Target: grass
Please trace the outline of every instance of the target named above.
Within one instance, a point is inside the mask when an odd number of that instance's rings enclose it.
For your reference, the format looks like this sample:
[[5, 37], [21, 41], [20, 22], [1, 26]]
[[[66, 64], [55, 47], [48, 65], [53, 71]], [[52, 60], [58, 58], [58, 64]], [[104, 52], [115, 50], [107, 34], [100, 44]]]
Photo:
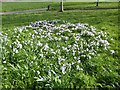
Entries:
[[[97, 56], [93, 59], [83, 64], [84, 68], [88, 73], [90, 69], [92, 71], [96, 73], [95, 74], [99, 83], [103, 84], [103, 86], [107, 87], [107, 85], [114, 87], [114, 85], [120, 85], [120, 80], [115, 78], [117, 78], [120, 76], [116, 77], [114, 76], [118, 75], [116, 73], [120, 74], [119, 71], [119, 67], [120, 63], [119, 62], [120, 48], [117, 46], [120, 45], [120, 44], [118, 41], [118, 34], [119, 32], [118, 27], [119, 23], [118, 19], [119, 13], [118, 15], [118, 10], [75, 10], [71, 11], [66, 11], [62, 13], [57, 11], [53, 11], [41, 13], [35, 13], [10, 15], [3, 15], [2, 18], [2, 31], [7, 33], [10, 29], [12, 31], [13, 28], [22, 26], [27, 25], [31, 22], [34, 22], [40, 20], [52, 20], [57, 19], [62, 20], [66, 20], [73, 23], [81, 22], [82, 23], [87, 23], [90, 25], [92, 25], [98, 29], [96, 30], [102, 31], [106, 31], [109, 35], [109, 41], [111, 44], [111, 49], [115, 50], [116, 52], [116, 54], [112, 56], [111, 56], [107, 53], [100, 53], [100, 57], [99, 55]], [[77, 3], [67, 3], [63, 4], [67, 7], [64, 8], [71, 8], [71, 10], [75, 8], [78, 9], [79, 9], [79, 5], [80, 5], [82, 9], [84, 5], [85, 6], [83, 3], [78, 5], [75, 4]], [[112, 8], [110, 7], [114, 7], [114, 4], [110, 3], [112, 4], [109, 6], [106, 5], [105, 7]], [[90, 7], [96, 3], [92, 3], [88, 5], [90, 6]], [[108, 71], [109, 72], [103, 72], [105, 68], [105, 70], [109, 69]], [[6, 8], [6, 11], [11, 11], [14, 9], [8, 10]], [[81, 76], [77, 73], [76, 76], [77, 77]], [[57, 5], [53, 7], [56, 7], [60, 4], [54, 4]], [[111, 41], [111, 39], [112, 38], [115, 40]], [[104, 4], [106, 3], [101, 3], [101, 5]], [[117, 4], [115, 2], [116, 6], [117, 8]], [[110, 70], [112, 70], [112, 72], [109, 71]], [[67, 78], [63, 77], [67, 80]], [[98, 72], [95, 72], [96, 70]], [[103, 5], [102, 7], [104, 7]], [[19, 10], [21, 10], [20, 8]], [[56, 10], [55, 8], [54, 10]], [[4, 9], [5, 11], [5, 8]], [[92, 66], [93, 65], [95, 66]]]
[[[52, 6], [51, 7], [52, 12], [54, 10], [59, 10], [60, 4], [59, 2], [41, 2], [43, 3], [39, 2], [3, 2], [2, 5], [2, 12], [14, 11], [21, 10], [37, 9], [42, 8], [47, 8], [48, 5]], [[96, 3], [94, 2], [64, 2], [64, 10], [68, 10], [81, 9], [86, 9], [90, 8], [90, 9], [105, 8], [118, 8], [118, 3], [116, 2], [101, 2], [99, 3], [99, 7], [96, 7]]]
[[[110, 3], [104, 2], [100, 2], [98, 7], [96, 7], [96, 3], [94, 2], [64, 2], [64, 10], [73, 10], [78, 9], [76, 10], [87, 9], [92, 9], [103, 8], [107, 8], [105, 9], [110, 8], [118, 8], [118, 3], [115, 3], [111, 2], [113, 3], [108, 2]], [[59, 4], [58, 3], [55, 5], [51, 5], [53, 11], [54, 10], [59, 10]]]
[[3, 2], [2, 5], [2, 11], [5, 12], [12, 11], [23, 10], [36, 9], [43, 8], [47, 8], [47, 7], [49, 3], [45, 3], [33, 2]]
[[62, 12], [64, 13], [53, 11], [55, 12], [50, 11], [52, 12], [37, 13], [25, 14], [8, 15], [4, 15], [2, 16], [3, 22], [3, 26], [6, 25], [4, 26], [8, 25], [13, 26], [25, 25], [29, 23], [29, 22], [33, 22], [37, 20], [41, 20], [48, 19], [46, 20], [55, 19], [67, 20], [73, 22], [79, 22], [79, 21], [84, 23], [88, 23], [96, 26], [100, 28], [100, 27], [104, 25], [105, 23], [109, 25], [108, 23], [110, 23], [116, 26], [117, 26], [118, 22], [118, 10], [85, 10], [83, 11], [74, 11], [70, 12], [68, 11]]

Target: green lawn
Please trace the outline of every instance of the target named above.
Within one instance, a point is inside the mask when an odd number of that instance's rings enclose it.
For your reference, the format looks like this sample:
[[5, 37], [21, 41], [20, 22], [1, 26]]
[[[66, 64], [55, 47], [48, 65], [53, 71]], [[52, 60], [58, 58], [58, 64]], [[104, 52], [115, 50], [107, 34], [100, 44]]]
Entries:
[[[82, 64], [84, 68], [86, 71], [84, 72], [86, 76], [86, 78], [84, 77], [85, 80], [89, 79], [89, 74], [90, 74], [90, 78], [91, 77], [95, 77], [95, 85], [98, 84], [98, 87], [115, 87], [120, 85], [120, 81], [119, 79], [120, 75], [119, 70], [120, 70], [119, 65], [120, 65], [119, 61], [120, 49], [118, 46], [120, 44], [118, 41], [118, 34], [119, 32], [118, 27], [119, 23], [118, 18], [118, 10], [78, 10], [68, 11], [63, 12], [53, 11], [41, 13], [34, 13], [10, 15], [3, 15], [2, 18], [2, 31], [8, 33], [8, 32], [12, 33], [13, 29], [13, 28], [23, 26], [30, 24], [30, 22], [33, 22], [41, 20], [54, 20], [56, 19], [61, 20], [65, 20], [74, 23], [80, 22], [81, 23], [88, 23], [89, 25], [93, 25], [99, 31], [104, 31], [108, 33], [108, 40], [110, 43], [111, 48], [113, 51], [114, 49], [116, 53], [112, 56], [108, 53], [104, 52], [101, 53], [97, 56], [90, 60], [86, 61]], [[75, 7], [78, 9], [79, 9], [79, 6], [80, 5], [76, 5], [76, 3], [67, 3], [63, 4], [67, 7], [64, 8], [71, 8], [71, 9]], [[77, 75], [79, 76], [82, 74], [77, 73], [75, 78], [72, 81], [78, 83], [75, 81], [74, 80], [77, 79]], [[12, 8], [10, 9], [3, 8], [3, 10], [10, 11], [14, 10]], [[114, 4], [110, 3], [112, 4], [109, 3], [111, 7], [115, 7]], [[89, 69], [90, 70], [94, 72], [91, 76], [91, 72], [89, 73]], [[67, 84], [67, 75], [64, 77]], [[96, 3], [92, 3], [88, 5], [90, 6], [90, 7]], [[82, 7], [84, 6], [83, 2], [80, 6]], [[107, 5], [105, 6], [101, 6], [103, 7], [107, 7], [111, 8]], [[83, 80], [83, 83], [88, 82]], [[115, 2], [115, 4], [117, 8], [117, 4]], [[33, 81], [27, 81], [30, 83]], [[104, 4], [106, 3], [101, 3], [101, 5]], [[110, 39], [113, 38], [113, 41]], [[17, 9], [21, 10], [20, 8]], [[58, 5], [56, 4], [55, 4], [56, 6]], [[31, 86], [29, 87], [34, 87], [32, 86]], [[9, 82], [8, 85], [9, 87]], [[54, 10], [56, 10], [55, 8]], [[22, 72], [21, 70], [20, 72]], [[47, 4], [46, 5], [47, 7]], [[27, 8], [28, 10], [28, 7]]]
[[36, 2], [3, 2], [2, 5], [2, 10], [3, 12], [12, 11], [23, 10], [36, 9], [43, 8], [47, 8], [47, 7], [49, 3], [45, 3], [43, 2], [44, 3]]
[[[3, 12], [12, 11], [23, 10], [36, 9], [43, 8], [47, 8], [48, 4], [49, 5], [51, 6], [51, 10], [57, 10], [58, 12], [60, 5], [60, 3], [58, 2], [3, 2], [2, 5], [2, 10]], [[88, 3], [89, 2], [64, 2], [64, 10], [70, 10], [79, 9], [77, 10], [81, 9], [85, 9], [92, 8], [90, 9], [103, 8], [118, 8], [118, 3], [116, 2], [108, 2], [110, 3], [106, 2], [101, 2], [99, 3], [99, 7], [96, 7], [96, 3], [92, 2]]]
[[[73, 10], [78, 9], [76, 10], [85, 9], [91, 9], [104, 8], [118, 8], [118, 3], [116, 2], [108, 2], [110, 3], [106, 2], [100, 2], [98, 7], [96, 7], [96, 3], [94, 2], [64, 2], [64, 10]], [[59, 3], [55, 4], [57, 5], [52, 4], [54, 5], [51, 5], [52, 9], [54, 10], [58, 10], [59, 8]]]

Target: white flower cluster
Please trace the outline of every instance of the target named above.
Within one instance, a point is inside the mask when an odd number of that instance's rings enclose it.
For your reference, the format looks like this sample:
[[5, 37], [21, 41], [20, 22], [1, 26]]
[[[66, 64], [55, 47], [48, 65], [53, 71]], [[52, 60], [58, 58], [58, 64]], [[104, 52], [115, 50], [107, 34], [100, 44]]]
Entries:
[[[95, 27], [80, 23], [74, 24], [69, 22], [57, 20], [52, 20], [48, 21], [44, 20], [45, 21], [37, 21], [34, 23], [29, 24], [31, 25], [20, 27], [22, 28], [15, 28], [12, 34], [13, 35], [7, 35], [5, 32], [3, 36], [0, 32], [0, 36], [6, 37], [3, 39], [7, 40], [4, 42], [6, 42], [3, 47], [4, 51], [8, 52], [9, 54], [9, 51], [12, 51], [12, 56], [20, 57], [24, 55], [25, 59], [30, 59], [31, 55], [34, 55], [33, 59], [38, 60], [41, 58], [47, 59], [49, 63], [51, 61], [49, 60], [56, 62], [60, 67], [61, 72], [64, 74], [72, 69], [71, 67], [74, 63], [76, 65], [76, 69], [79, 70], [83, 70], [83, 69], [79, 67], [79, 63], [83, 62], [82, 61], [90, 59], [95, 56], [98, 52], [99, 51], [108, 50], [109, 48], [109, 43], [107, 40], [107, 33], [102, 31], [101, 32], [97, 31]], [[112, 50], [111, 53], [114, 53]], [[7, 57], [2, 57], [5, 58]]]

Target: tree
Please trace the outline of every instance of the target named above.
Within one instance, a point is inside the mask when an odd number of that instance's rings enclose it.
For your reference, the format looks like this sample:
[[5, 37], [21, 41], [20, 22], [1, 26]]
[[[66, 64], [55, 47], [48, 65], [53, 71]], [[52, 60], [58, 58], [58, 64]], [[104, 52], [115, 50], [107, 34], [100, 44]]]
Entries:
[[61, 0], [60, 3], [60, 12], [63, 12], [63, 0]]
[[99, 0], [96, 0], [96, 6], [98, 6], [99, 2]]

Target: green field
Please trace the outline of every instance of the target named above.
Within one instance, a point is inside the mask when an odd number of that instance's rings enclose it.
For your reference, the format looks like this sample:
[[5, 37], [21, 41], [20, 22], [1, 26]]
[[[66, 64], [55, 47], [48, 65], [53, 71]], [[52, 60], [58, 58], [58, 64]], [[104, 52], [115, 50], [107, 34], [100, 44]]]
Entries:
[[[77, 87], [84, 88], [95, 88], [99, 87], [110, 88], [115, 88], [120, 86], [120, 72], [119, 74], [120, 68], [119, 69], [120, 64], [119, 61], [120, 49], [118, 45], [120, 45], [118, 41], [118, 34], [119, 32], [118, 27], [119, 23], [118, 18], [119, 14], [117, 9], [115, 10], [80, 10], [78, 9], [87, 8], [96, 8], [94, 3], [64, 3], [64, 6], [66, 11], [62, 12], [58, 12], [59, 4], [60, 3], [51, 3], [50, 2], [52, 11], [42, 13], [29, 13], [23, 14], [7, 15], [3, 15], [2, 18], [2, 30], [3, 34], [7, 33], [11, 41], [8, 44], [12, 45], [10, 43], [17, 39], [12, 37], [15, 35], [11, 33], [15, 32], [14, 31], [14, 28], [23, 26], [28, 25], [32, 22], [43, 20], [64, 20], [73, 23], [88, 23], [88, 24], [93, 26], [99, 31], [107, 32], [108, 37], [108, 41], [110, 44], [110, 50], [114, 50], [115, 52], [112, 56], [109, 51], [99, 51], [97, 55], [92, 57], [92, 59], [89, 59], [81, 62], [80, 66], [85, 70], [83, 71], [75, 71], [74, 69], [69, 73], [64, 74], [61, 78], [59, 78], [53, 74], [52, 74], [50, 83], [50, 87], [45, 85], [48, 85], [48, 82], [46, 81], [41, 82], [37, 77], [38, 77], [32, 70], [36, 72], [40, 70], [40, 74], [47, 77], [46, 71], [49, 68], [45, 68], [43, 67], [48, 65], [48, 67], [51, 63], [55, 63], [54, 64], [52, 68], [55, 72], [57, 75], [61, 74], [54, 66], [58, 66], [56, 62], [50, 59], [51, 60], [50, 62], [48, 58], [43, 59], [43, 62], [39, 62], [39, 61], [37, 57], [38, 61], [34, 61], [32, 58], [36, 54], [31, 51], [27, 53], [32, 56], [27, 57], [29, 61], [24, 61], [27, 60], [23, 53], [16, 54], [15, 57], [10, 58], [11, 54], [10, 55], [11, 50], [8, 46], [6, 46], [7, 50], [10, 50], [6, 53], [2, 54], [7, 57], [6, 58], [7, 63], [2, 64], [4, 69], [8, 67], [8, 71], [3, 71], [3, 83], [2, 83], [4, 88], [41, 88], [45, 87], [60, 88], [79, 88]], [[28, 9], [35, 9], [47, 7], [48, 3], [31, 3], [31, 5], [26, 3], [3, 3], [2, 11], [12, 11]], [[117, 8], [117, 3], [100, 3], [100, 8]], [[33, 61], [33, 64], [32, 69], [28, 64]], [[26, 40], [30, 39], [27, 33], [26, 34]], [[25, 38], [21, 36], [20, 40], [25, 40]], [[34, 78], [35, 76], [38, 80], [36, 82]], [[46, 42], [45, 41], [45, 40], [40, 39], [40, 41]], [[23, 6], [22, 7], [18, 6], [18, 5], [22, 4]], [[32, 46], [27, 47], [31, 49], [32, 49]], [[27, 76], [21, 76], [23, 77], [19, 76], [22, 75], [24, 74]], [[67, 61], [73, 61], [73, 59], [71, 59]], [[29, 29], [32, 34], [32, 29]], [[51, 42], [48, 43], [50, 44], [52, 48], [52, 46]], [[64, 45], [64, 43], [63, 42], [59, 43]], [[38, 68], [37, 65], [40, 66], [38, 65], [42, 66]], [[6, 77], [8, 77], [6, 81], [5, 82]], [[100, 49], [102, 50], [102, 48], [98, 48]], [[54, 57], [57, 58], [57, 56]], [[20, 60], [21, 62], [18, 61]]]
[[[3, 2], [2, 5], [2, 10], [3, 12], [12, 11], [23, 10], [36, 9], [43, 8], [47, 8], [49, 4], [51, 6], [51, 10], [57, 10], [58, 11], [60, 6], [59, 3], [60, 2], [41, 2], [43, 3], [37, 2], [23, 2], [25, 3], [21, 2], [17, 3], [19, 2], [8, 2], [10, 3]], [[118, 3], [116, 2], [110, 2], [112, 3], [105, 2], [101, 2], [99, 3], [99, 7], [96, 7], [96, 3], [94, 2], [89, 3], [87, 2], [64, 2], [64, 10], [71, 10], [78, 9], [76, 10], [83, 9], [89, 9], [104, 8], [118, 8]]]
[[3, 12], [12, 11], [23, 10], [36, 9], [43, 8], [47, 8], [48, 3], [44, 3], [32, 2], [23, 2], [25, 3], [21, 2], [17, 3], [19, 2], [3, 2], [2, 5], [2, 10]]

